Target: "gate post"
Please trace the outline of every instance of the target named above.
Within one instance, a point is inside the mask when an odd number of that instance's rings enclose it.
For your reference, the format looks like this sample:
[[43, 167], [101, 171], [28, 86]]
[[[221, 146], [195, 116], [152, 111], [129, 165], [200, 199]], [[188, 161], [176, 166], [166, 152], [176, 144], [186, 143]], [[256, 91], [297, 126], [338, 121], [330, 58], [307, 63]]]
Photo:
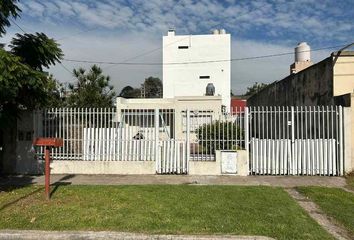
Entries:
[[154, 112], [154, 116], [155, 124], [154, 122], [155, 130], [155, 134], [154, 139], [155, 143], [154, 148], [155, 146], [154, 152], [155, 150], [155, 164], [156, 172], [159, 173], [160, 173], [160, 165], [159, 142], [159, 110], [157, 107]]
[[290, 174], [295, 175], [293, 174], [297, 174], [297, 172], [295, 172], [295, 156], [294, 158], [295, 151], [294, 147], [295, 143], [295, 121], [294, 106], [291, 106], [291, 153], [290, 158], [291, 156], [290, 165]]
[[[249, 145], [249, 113], [249, 108], [247, 107], [245, 107], [244, 116], [244, 128], [245, 132], [244, 136], [245, 148], [247, 155], [247, 165], [250, 166], [249, 163], [250, 156]], [[248, 175], [249, 175], [251, 171], [250, 167], [249, 166], [249, 171]]]
[[187, 175], [189, 171], [190, 150], [190, 112], [188, 108], [186, 111], [186, 165]]

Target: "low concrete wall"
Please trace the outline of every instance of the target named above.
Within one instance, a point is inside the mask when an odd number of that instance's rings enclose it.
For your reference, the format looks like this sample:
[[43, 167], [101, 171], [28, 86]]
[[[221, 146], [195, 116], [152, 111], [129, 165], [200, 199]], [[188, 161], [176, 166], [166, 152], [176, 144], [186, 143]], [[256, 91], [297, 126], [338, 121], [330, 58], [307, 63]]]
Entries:
[[56, 174], [156, 174], [155, 165], [155, 161], [53, 161], [51, 164], [51, 173]]
[[[56, 174], [156, 174], [155, 161], [80, 161], [66, 160], [60, 161], [56, 160], [51, 163], [51, 173]], [[216, 161], [189, 161], [189, 175], [222, 175], [221, 168], [221, 151], [216, 151]], [[234, 175], [247, 176], [249, 171], [248, 164], [248, 155], [246, 151], [242, 150], [243, 151], [237, 151], [237, 174]]]
[[248, 176], [249, 174], [249, 158], [248, 154], [246, 150], [240, 150], [238, 151], [237, 152], [237, 171], [238, 169], [237, 175], [242, 176]]
[[[190, 161], [189, 164], [189, 175], [224, 175], [222, 174], [221, 165], [221, 151], [216, 151], [215, 157], [215, 161]], [[249, 164], [247, 151], [243, 150], [239, 150], [238, 152], [237, 150], [237, 159], [236, 163], [237, 173], [234, 175], [245, 176], [249, 175]]]

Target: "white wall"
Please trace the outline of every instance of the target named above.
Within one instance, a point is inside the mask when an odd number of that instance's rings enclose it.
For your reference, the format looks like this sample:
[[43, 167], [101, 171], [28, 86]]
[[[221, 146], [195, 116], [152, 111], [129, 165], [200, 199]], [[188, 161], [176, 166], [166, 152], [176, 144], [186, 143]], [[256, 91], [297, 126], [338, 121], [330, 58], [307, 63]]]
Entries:
[[[230, 81], [231, 77], [230, 68], [231, 49], [230, 51], [231, 38], [230, 34], [189, 35], [181, 35], [177, 36], [173, 34], [169, 34], [169, 36], [163, 36], [163, 98], [172, 98], [182, 96], [201, 96], [205, 95], [207, 83], [213, 83], [215, 87], [215, 95], [222, 95], [222, 102], [229, 110], [230, 102]], [[168, 64], [171, 63], [196, 62], [205, 61], [218, 61], [220, 60], [227, 60], [220, 62], [186, 64]], [[200, 76], [210, 76], [210, 79], [200, 79]], [[188, 49], [179, 49], [178, 46], [188, 46]]]

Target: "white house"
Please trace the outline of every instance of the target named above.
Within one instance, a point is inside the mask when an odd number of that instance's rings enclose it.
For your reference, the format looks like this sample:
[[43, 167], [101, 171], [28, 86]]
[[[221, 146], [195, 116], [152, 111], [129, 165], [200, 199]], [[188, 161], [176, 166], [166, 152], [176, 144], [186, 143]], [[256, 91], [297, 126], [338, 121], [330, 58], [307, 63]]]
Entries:
[[225, 30], [214, 30], [213, 34], [201, 35], [175, 35], [175, 30], [169, 30], [167, 36], [163, 36], [163, 98], [172, 98], [186, 96], [202, 96], [206, 95], [206, 88], [209, 82], [215, 86], [215, 95], [222, 96], [222, 103], [228, 110], [230, 107], [230, 92], [231, 88], [230, 84], [231, 74], [230, 68], [231, 62], [231, 35], [225, 33]]

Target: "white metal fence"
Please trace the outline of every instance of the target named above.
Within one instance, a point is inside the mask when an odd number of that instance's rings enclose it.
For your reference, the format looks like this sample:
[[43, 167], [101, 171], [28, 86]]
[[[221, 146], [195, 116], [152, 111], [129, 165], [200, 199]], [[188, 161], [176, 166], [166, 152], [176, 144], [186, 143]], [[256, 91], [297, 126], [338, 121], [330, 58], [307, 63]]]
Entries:
[[317, 106], [313, 107], [257, 107], [249, 108], [250, 161], [250, 174], [278, 175], [341, 175], [344, 173], [343, 138], [343, 114], [342, 107], [338, 106], [322, 107], [324, 106]]
[[[161, 174], [168, 173], [184, 174], [188, 172], [189, 161], [215, 161], [215, 150], [235, 150], [244, 149], [249, 152], [250, 159], [249, 174], [278, 175], [342, 175], [344, 171], [343, 140], [343, 114], [342, 107], [263, 107], [235, 108], [231, 113], [217, 112], [210, 110], [186, 110], [179, 112], [173, 109], [124, 109], [72, 108], [56, 108], [39, 111], [34, 115], [35, 129], [35, 136], [64, 138], [64, 147], [52, 150], [52, 159], [57, 160], [106, 161], [156, 161], [156, 171]], [[43, 148], [39, 148], [37, 152], [39, 157], [43, 158]]]
[[[190, 110], [189, 115], [186, 119], [186, 122], [189, 123], [191, 135], [190, 142], [190, 160], [199, 161], [211, 161], [215, 160], [215, 150], [238, 150], [246, 148], [245, 133], [245, 112], [243, 108], [235, 108], [229, 113], [208, 111]], [[185, 111], [181, 113], [185, 115]]]
[[156, 167], [157, 173], [164, 174], [188, 174], [188, 164], [186, 150], [187, 150], [186, 145], [186, 141], [170, 140], [165, 140], [160, 142], [159, 149], [159, 158], [156, 159]]

